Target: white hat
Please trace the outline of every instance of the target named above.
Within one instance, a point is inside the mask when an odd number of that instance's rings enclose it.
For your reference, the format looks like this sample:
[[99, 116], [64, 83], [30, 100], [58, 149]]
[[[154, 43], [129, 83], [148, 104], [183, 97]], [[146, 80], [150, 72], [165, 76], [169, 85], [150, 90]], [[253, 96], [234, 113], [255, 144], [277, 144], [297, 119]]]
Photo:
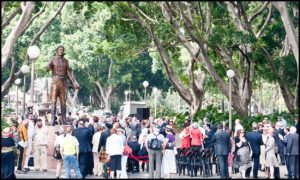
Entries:
[[117, 131], [122, 131], [123, 134], [125, 134], [125, 130], [121, 128], [118, 128]]

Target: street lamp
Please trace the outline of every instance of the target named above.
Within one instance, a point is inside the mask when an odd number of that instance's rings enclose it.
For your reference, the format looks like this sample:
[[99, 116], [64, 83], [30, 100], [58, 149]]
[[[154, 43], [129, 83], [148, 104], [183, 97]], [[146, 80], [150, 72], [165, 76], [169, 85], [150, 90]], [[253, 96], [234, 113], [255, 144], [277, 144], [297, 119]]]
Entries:
[[232, 129], [232, 78], [234, 77], [235, 73], [232, 69], [230, 69], [226, 72], [228, 79], [229, 77], [229, 129]]
[[16, 119], [18, 119], [18, 86], [21, 82], [21, 81], [19, 78], [15, 80], [16, 88]]
[[126, 99], [125, 99], [127, 103], [127, 96], [129, 92], [126, 90], [124, 93], [126, 97]]
[[25, 104], [26, 100], [25, 102], [26, 96], [26, 91], [25, 93], [26, 87], [26, 73], [27, 75], [30, 71], [30, 67], [27, 65], [22, 65], [21, 69], [20, 69], [21, 71], [24, 75], [23, 91], [23, 95], [22, 110], [22, 115], [25, 115]]
[[31, 78], [31, 88], [30, 99], [30, 103], [32, 106], [32, 112], [33, 110], [33, 105], [34, 101], [33, 103], [34, 89], [34, 80], [35, 64], [35, 60], [39, 57], [40, 53], [40, 49], [36, 46], [30, 46], [28, 49], [27, 53], [29, 57], [32, 61], [32, 65]]
[[157, 93], [158, 89], [155, 87], [154, 86], [153, 90], [155, 98], [154, 101], [155, 99], [155, 115], [154, 115], [156, 119], [157, 104]]
[[143, 85], [145, 89], [144, 100], [146, 103], [146, 88], [147, 88], [149, 84], [148, 81], [144, 81], [143, 84]]

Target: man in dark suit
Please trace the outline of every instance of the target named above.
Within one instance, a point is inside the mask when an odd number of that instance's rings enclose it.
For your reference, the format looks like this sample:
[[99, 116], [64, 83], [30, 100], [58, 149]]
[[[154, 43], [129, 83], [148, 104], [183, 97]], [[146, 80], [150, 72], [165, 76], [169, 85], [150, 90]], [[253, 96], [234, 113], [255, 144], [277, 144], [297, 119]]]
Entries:
[[[262, 136], [258, 131], [258, 124], [255, 122], [253, 122], [252, 125], [252, 131], [247, 133], [245, 137], [246, 139], [249, 143], [251, 147], [252, 151], [252, 157], [254, 162], [253, 173], [253, 178], [257, 179], [258, 172], [260, 161], [260, 146], [264, 144], [262, 140]], [[251, 170], [247, 172], [246, 173], [246, 177], [250, 177], [250, 174]]]
[[89, 163], [93, 163], [91, 162], [90, 161], [90, 155], [92, 150], [91, 145], [92, 137], [92, 133], [89, 129], [84, 126], [85, 121], [84, 119], [80, 119], [78, 123], [78, 128], [74, 133], [74, 135], [77, 139], [79, 143], [79, 165], [80, 171], [84, 179], [88, 174]]
[[[128, 142], [128, 146], [132, 149], [132, 152], [133, 156], [138, 156], [140, 148], [140, 144], [137, 141], [137, 140], [136, 136], [132, 136]], [[131, 171], [133, 172], [131, 173], [138, 172], [139, 172], [139, 161], [137, 161], [134, 159], [130, 158], [128, 162], [128, 170]]]
[[218, 130], [213, 136], [211, 140], [211, 143], [214, 144], [214, 152], [216, 156], [217, 156], [219, 169], [221, 176], [222, 180], [224, 178], [229, 179], [228, 164], [228, 155], [230, 151], [231, 147], [230, 138], [229, 134], [225, 131], [223, 129], [223, 125], [221, 124], [218, 125]]
[[299, 156], [299, 136], [296, 132], [296, 129], [293, 125], [290, 129], [290, 134], [287, 140], [287, 154], [289, 158], [289, 161], [288, 161], [291, 174], [289, 175], [291, 176], [287, 178], [292, 179], [290, 178], [298, 179], [299, 177], [299, 164], [298, 160]]
[[206, 124], [204, 125], [205, 129], [204, 144], [204, 148], [210, 149], [212, 148], [211, 145], [211, 138], [213, 137], [214, 133], [211, 129], [211, 124]]

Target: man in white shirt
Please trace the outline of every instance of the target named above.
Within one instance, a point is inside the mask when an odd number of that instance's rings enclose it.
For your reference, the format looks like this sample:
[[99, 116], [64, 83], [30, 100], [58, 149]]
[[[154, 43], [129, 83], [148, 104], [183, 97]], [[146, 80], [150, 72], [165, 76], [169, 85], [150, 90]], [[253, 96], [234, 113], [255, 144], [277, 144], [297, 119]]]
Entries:
[[48, 135], [48, 127], [44, 126], [41, 119], [37, 119], [37, 124], [35, 128], [34, 139], [34, 162], [35, 170], [39, 172], [40, 166], [44, 172], [47, 172], [47, 153]]
[[30, 156], [32, 152], [33, 143], [34, 133], [34, 125], [33, 114], [31, 113], [28, 118], [29, 119], [28, 124], [27, 135], [28, 133], [28, 142], [27, 146], [26, 155], [24, 163], [24, 169], [26, 172], [29, 171], [28, 164], [30, 157]]
[[[162, 155], [162, 145], [164, 140], [164, 136], [161, 134], [159, 134], [160, 129], [157, 125], [153, 127], [153, 133], [150, 133], [147, 137], [145, 144], [147, 150], [149, 155], [149, 177], [150, 179], [154, 178], [154, 158], [156, 161], [156, 173], [155, 178], [161, 179], [161, 173]], [[157, 138], [161, 143], [161, 149], [152, 149], [151, 146], [151, 141]]]

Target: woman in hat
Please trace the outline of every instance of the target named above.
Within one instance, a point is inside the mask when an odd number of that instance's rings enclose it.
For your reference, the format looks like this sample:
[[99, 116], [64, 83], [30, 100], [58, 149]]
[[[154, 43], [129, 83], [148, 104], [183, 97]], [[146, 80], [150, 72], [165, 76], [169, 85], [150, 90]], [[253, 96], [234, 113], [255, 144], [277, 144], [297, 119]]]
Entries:
[[[124, 152], [121, 158], [121, 174], [120, 178], [128, 178], [128, 176], [126, 170], [127, 161], [129, 154], [124, 154]], [[123, 146], [125, 147], [127, 144], [127, 139], [125, 135], [125, 130], [122, 128], [118, 128], [117, 130], [117, 134], [122, 137]]]
[[167, 125], [165, 129], [166, 133], [167, 134], [163, 144], [163, 154], [161, 170], [162, 172], [162, 177], [165, 178], [172, 178], [175, 173], [176, 175], [177, 170], [176, 166], [175, 151], [176, 146], [175, 145], [175, 137], [173, 133], [172, 132], [172, 127], [168, 125]]
[[10, 128], [6, 128], [2, 131], [1, 148], [1, 165], [2, 163], [1, 170], [1, 179], [16, 179], [15, 172], [14, 174], [15, 157], [14, 153], [15, 145], [14, 141], [10, 136], [9, 138]]

